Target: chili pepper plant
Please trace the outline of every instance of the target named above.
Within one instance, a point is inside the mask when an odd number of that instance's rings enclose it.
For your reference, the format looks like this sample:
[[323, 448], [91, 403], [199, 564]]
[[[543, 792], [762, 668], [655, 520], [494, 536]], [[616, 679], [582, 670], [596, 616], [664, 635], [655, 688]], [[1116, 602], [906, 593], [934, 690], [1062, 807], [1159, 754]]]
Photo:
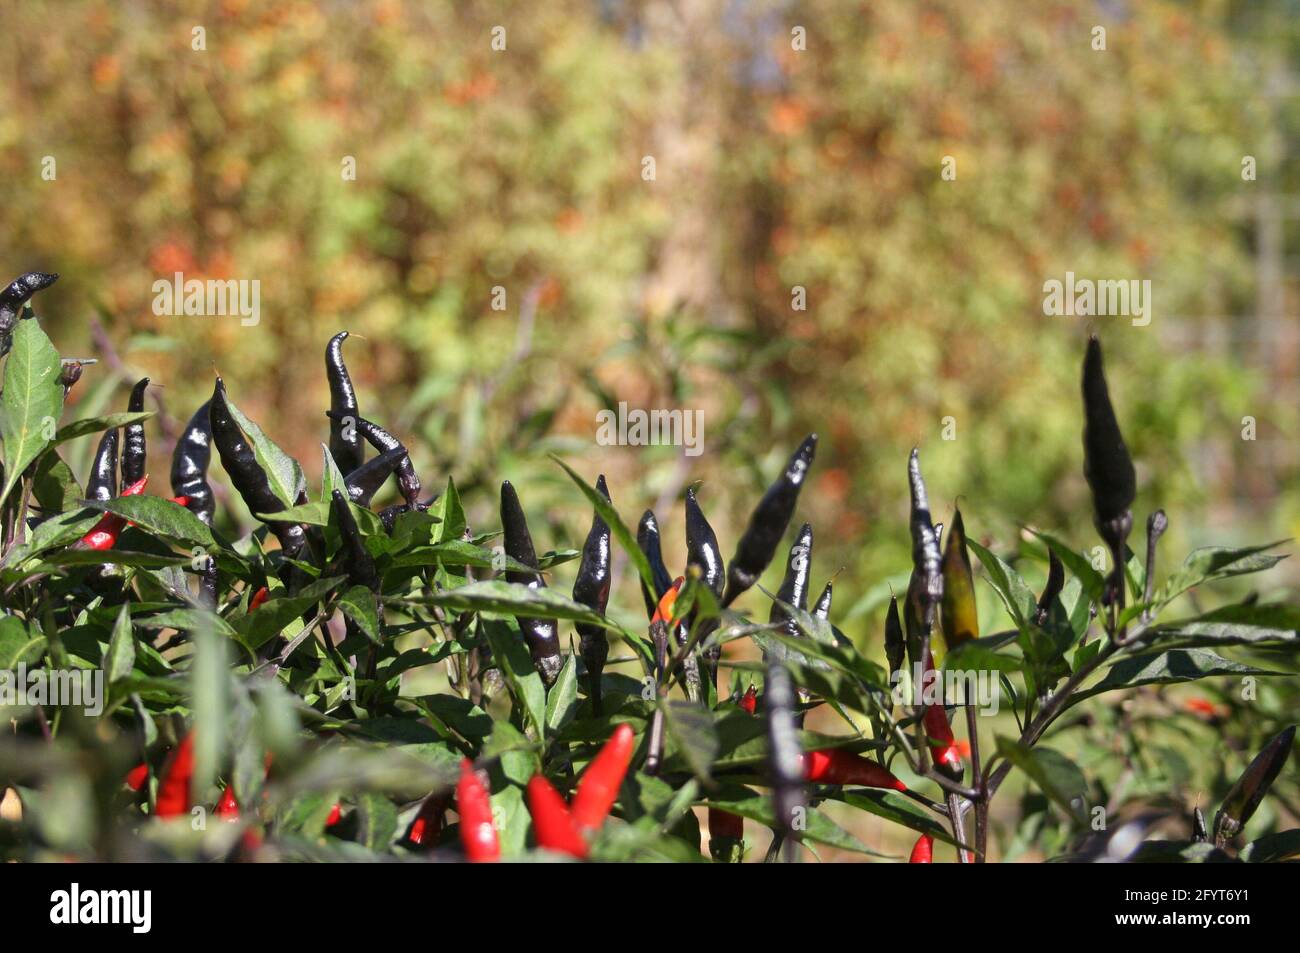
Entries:
[[[1012, 856], [1082, 860], [1269, 861], [1299, 854], [1292, 726], [1278, 706], [1258, 705], [1249, 727], [1203, 749], [1213, 768], [1198, 798], [1161, 732], [1182, 719], [1202, 739], [1227, 722], [1212, 700], [1170, 719], [1167, 687], [1199, 682], [1223, 698], [1241, 686], [1294, 676], [1300, 609], [1269, 597], [1201, 608], [1220, 580], [1268, 570], [1285, 556], [1284, 544], [1198, 550], [1179, 562], [1161, 552], [1166, 513], [1133, 514], [1139, 483], [1094, 337], [1082, 353], [1081, 462], [1101, 546], [1034, 528], [1009, 545], [980, 545], [977, 496], [962, 514], [925, 481], [921, 453], [899, 461], [893, 493], [911, 518], [872, 532], [909, 534], [910, 581], [889, 599], [881, 620], [840, 609], [864, 595], [832, 587], [814, 557], [815, 527], [798, 519], [820, 441], [812, 434], [792, 450], [737, 539], [720, 539], [707, 517], [713, 493], [688, 489], [680, 513], [653, 513], [605, 478], [554, 460], [591, 525], [584, 539], [537, 539], [528, 517], [529, 488], [500, 475], [499, 520], [472, 527], [452, 474], [417, 474], [402, 435], [384, 428], [382, 407], [362, 407], [346, 367], [343, 330], [322, 345], [331, 404], [293, 426], [321, 431], [320, 481], [311, 481], [219, 378], [173, 440], [163, 441], [148, 397], [157, 380], [134, 381], [119, 413], [72, 420], [64, 401], [91, 362], [61, 359], [29, 301], [58, 277], [32, 272], [0, 292], [0, 349], [6, 354], [0, 398], [0, 670], [103, 683], [97, 701], [7, 696], [0, 750], [0, 854], [7, 860], [83, 859], [402, 860], [712, 861], [838, 859], [976, 863]], [[988, 673], [1001, 696], [1001, 716], [982, 714], [985, 701], [948, 690], [969, 674]], [[683, 519], [686, 552], [664, 552], [659, 518]], [[64, 459], [82, 441], [98, 442], [84, 484]], [[412, 674], [439, 673], [439, 690], [410, 690]], [[858, 819], [868, 816], [888, 834], [867, 844]], [[351, 339], [347, 360], [366, 360], [364, 340]]]

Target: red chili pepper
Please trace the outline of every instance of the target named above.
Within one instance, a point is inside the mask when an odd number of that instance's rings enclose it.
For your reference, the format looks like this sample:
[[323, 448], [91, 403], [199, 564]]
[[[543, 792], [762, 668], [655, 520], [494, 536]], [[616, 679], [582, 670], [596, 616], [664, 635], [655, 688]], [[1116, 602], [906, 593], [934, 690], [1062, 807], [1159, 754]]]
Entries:
[[[111, 549], [115, 544], [118, 537], [127, 524], [127, 520], [115, 514], [105, 513], [91, 530], [76, 544], [76, 548], [100, 551]], [[122, 490], [120, 497], [138, 495], [142, 493], [148, 481], [148, 474]]]
[[184, 738], [172, 756], [164, 772], [159, 786], [155, 810], [155, 816], [162, 818], [177, 817], [187, 813], [191, 809], [190, 789], [194, 766], [194, 755], [193, 751], [194, 737], [192, 730]]
[[597, 830], [602, 825], [616, 800], [633, 755], [634, 733], [630, 725], [621, 723], [590, 764], [578, 783], [572, 806], [573, 821], [578, 830]]
[[660, 600], [651, 621], [652, 624], [656, 622], [664, 622], [671, 627], [673, 606], [684, 582], [684, 577], [678, 577]]
[[841, 785], [856, 785], [905, 791], [906, 786], [884, 767], [865, 757], [837, 748], [811, 751], [804, 756], [804, 775], [807, 782]]
[[443, 816], [447, 806], [447, 799], [445, 795], [434, 796], [430, 795], [423, 803], [408, 832], [407, 838], [413, 844], [419, 846], [433, 843], [442, 831], [443, 823]]
[[224, 790], [215, 809], [216, 815], [226, 820], [233, 821], [239, 820], [240, 812], [238, 803], [233, 792], [233, 787], [227, 786]]
[[494, 824], [488, 789], [474, 769], [470, 759], [463, 759], [461, 767], [461, 776], [456, 789], [456, 808], [460, 818], [460, 835], [463, 847], [471, 862], [496, 862], [500, 856], [499, 838]]
[[586, 842], [578, 832], [562, 797], [544, 776], [537, 774], [530, 781], [527, 787], [527, 795], [529, 810], [533, 820], [536, 842], [539, 847], [572, 856], [579, 859], [585, 859], [588, 851]]
[[341, 805], [337, 803], [333, 805], [330, 813], [327, 818], [326, 823], [326, 827], [332, 827], [340, 821], [341, 817]]
[[269, 596], [269, 591], [267, 587], [263, 586], [256, 591], [250, 600], [248, 612], [253, 612], [266, 602]]
[[190, 497], [183, 495], [170, 497], [170, 501], [187, 508], [190, 501]]
[[709, 808], [708, 813], [708, 830], [711, 839], [729, 838], [739, 840], [743, 838], [744, 826], [744, 818], [721, 809]]
[[148, 766], [147, 762], [142, 762], [131, 769], [127, 774], [125, 778], [126, 785], [133, 791], [139, 791], [145, 783], [148, 777]]
[[926, 734], [931, 739], [930, 746], [932, 756], [937, 767], [949, 774], [960, 776], [964, 769], [960, 748], [954, 741], [954, 736], [943, 705], [934, 705], [926, 708], [923, 718], [923, 722]]
[[752, 716], [756, 711], [757, 695], [755, 686], [751, 684], [746, 690], [739, 702], [739, 707]]
[[913, 848], [909, 859], [909, 863], [932, 863], [933, 839], [930, 835], [923, 834], [916, 842]]

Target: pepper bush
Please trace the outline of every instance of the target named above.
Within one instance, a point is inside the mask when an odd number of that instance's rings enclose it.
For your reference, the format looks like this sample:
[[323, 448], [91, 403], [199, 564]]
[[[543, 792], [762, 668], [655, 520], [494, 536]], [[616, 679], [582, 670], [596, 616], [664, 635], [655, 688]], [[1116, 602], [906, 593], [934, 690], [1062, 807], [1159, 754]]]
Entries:
[[[829, 584], [812, 600], [812, 526], [789, 532], [817, 440], [806, 440], [763, 498], [728, 560], [692, 491], [687, 497], [688, 560], [670, 570], [659, 550], [653, 515], [632, 529], [617, 491], [557, 460], [593, 521], [585, 544], [537, 552], [523, 513], [528, 487], [502, 487], [503, 528], [470, 526], [453, 477], [423, 501], [403, 446], [366, 460], [336, 339], [326, 356], [339, 406], [322, 428], [322, 479], [318, 484], [219, 388], [176, 447], [172, 492], [119, 493], [115, 429], [124, 428], [123, 473], [139, 465], [152, 413], [140, 410], [64, 421], [64, 399], [83, 368], [62, 361], [27, 301], [44, 283], [17, 281], [4, 292], [0, 575], [0, 673], [102, 672], [102, 711], [7, 696], [0, 748], [0, 851], [5, 859], [368, 860], [552, 859], [722, 861], [856, 855], [902, 859], [860, 839], [857, 811], [879, 818], [917, 844], [910, 859], [973, 862], [1027, 851], [1063, 860], [1274, 861], [1300, 854], [1290, 757], [1295, 727], [1261, 704], [1250, 749], [1227, 753], [1211, 799], [1189, 813], [1180, 806], [1178, 753], [1157, 738], [1152, 722], [1169, 722], [1161, 687], [1199, 681], [1255, 693], [1266, 679], [1294, 679], [1300, 608], [1252, 596], [1205, 611], [1198, 606], [1219, 580], [1268, 570], [1284, 557], [1280, 544], [1195, 551], [1170, 571], [1157, 553], [1166, 514], [1151, 514], [1143, 553], [1128, 548], [1134, 476], [1093, 340], [1084, 365], [1085, 466], [1107, 562], [1046, 531], [1025, 531], [1048, 574], [1037, 595], [1015, 561], [969, 538], [960, 512], [945, 531], [933, 515], [917, 452], [897, 469], [911, 503], [912, 577], [884, 619], [884, 659], [863, 648], [878, 636], [839, 629]], [[914, 695], [907, 674], [986, 673], [1016, 723], [984, 722], [975, 701]], [[110, 494], [80, 485], [60, 454], [71, 442], [99, 438], [94, 489], [112, 469]], [[606, 608], [611, 584], [641, 587], [650, 624]], [[999, 789], [1009, 776], [1021, 787], [1019, 823], [999, 824]], [[982, 635], [975, 579], [996, 593], [1001, 625]], [[367, 504], [394, 471], [406, 501], [374, 510]], [[258, 520], [248, 533], [221, 510], [237, 491]], [[781, 587], [770, 593], [756, 582], [774, 559], [787, 563]], [[836, 732], [805, 728], [806, 716], [830, 710]], [[1057, 749], [1082, 733], [1081, 764]], [[1095, 748], [1096, 732], [1120, 739], [1120, 751]], [[331, 446], [358, 455], [344, 474]], [[208, 448], [202, 430], [227, 409]]]

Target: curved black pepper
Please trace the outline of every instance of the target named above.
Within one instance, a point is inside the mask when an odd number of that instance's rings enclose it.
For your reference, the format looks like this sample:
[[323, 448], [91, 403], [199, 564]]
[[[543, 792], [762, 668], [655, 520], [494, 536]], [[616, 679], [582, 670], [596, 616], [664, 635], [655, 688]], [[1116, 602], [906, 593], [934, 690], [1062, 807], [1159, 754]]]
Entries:
[[12, 333], [19, 319], [23, 306], [35, 293], [48, 287], [58, 280], [59, 274], [32, 272], [21, 275], [0, 291], [0, 358], [8, 353], [12, 343]]
[[908, 473], [910, 493], [910, 529], [912, 540], [913, 573], [915, 584], [909, 587], [909, 595], [924, 637], [932, 630], [936, 610], [942, 599], [943, 591], [942, 560], [938, 537], [933, 527], [927, 490], [921, 473], [918, 450], [914, 448], [909, 456]]
[[748, 525], [727, 568], [727, 577], [723, 605], [728, 606], [743, 592], [753, 586], [772, 560], [793, 514], [801, 489], [814, 458], [818, 436], [813, 434], [808, 436], [790, 458], [782, 474], [768, 489], [751, 515]]
[[[267, 475], [257, 460], [253, 450], [230, 411], [223, 379], [217, 377], [209, 404], [209, 423], [212, 440], [233, 485], [253, 514], [268, 514], [282, 511], [286, 506], [271, 489]], [[305, 532], [300, 524], [273, 521], [268, 524], [286, 554], [292, 556], [299, 552], [305, 543]]]
[[215, 507], [213, 493], [207, 477], [211, 454], [211, 427], [209, 415], [210, 402], [206, 402], [195, 411], [173, 449], [170, 479], [173, 495], [187, 497], [186, 507], [206, 524], [211, 525]]
[[[382, 453], [404, 446], [401, 442], [384, 428], [365, 418], [354, 415], [352, 419], [355, 427], [375, 449]], [[400, 491], [408, 506], [416, 507], [422, 487], [420, 479], [414, 468], [408, 455], [404, 455], [399, 460], [395, 470]], [[342, 417], [332, 410], [326, 413], [334, 422]]]
[[86, 485], [86, 495], [89, 500], [106, 501], [118, 495], [118, 458], [119, 432], [117, 428], [105, 431], [99, 443], [93, 460], [91, 472]]
[[[602, 614], [606, 611], [612, 581], [612, 549], [610, 528], [597, 512], [583, 547], [582, 554], [572, 593], [573, 600]], [[588, 691], [595, 714], [602, 714], [601, 677], [609, 652], [608, 638], [603, 628], [594, 624], [580, 622], [575, 625], [580, 637], [580, 653], [586, 667], [589, 682]], [[597, 479], [595, 487], [606, 500], [610, 499], [605, 477], [602, 473]]]
[[399, 463], [406, 455], [406, 450], [401, 444], [364, 463], [346, 475], [345, 484], [352, 502], [360, 506], [368, 506], [374, 495], [395, 471]]
[[342, 355], [342, 345], [349, 335], [348, 331], [341, 331], [331, 338], [325, 351], [325, 363], [331, 401], [329, 450], [337, 465], [343, 473], [348, 473], [361, 466], [364, 461], [364, 448], [358, 426], [347, 427], [345, 418], [351, 418], [355, 423], [359, 418], [358, 404], [353, 386]]
[[787, 570], [770, 611], [769, 624], [782, 624], [787, 634], [796, 637], [802, 632], [794, 619], [783, 607], [782, 602], [801, 610], [807, 610], [808, 588], [813, 542], [812, 524], [804, 523], [789, 551]]
[[832, 604], [833, 588], [832, 583], [828, 581], [814, 605], [812, 613], [814, 617], [824, 621], [828, 621]]
[[638, 545], [646, 557], [651, 569], [656, 591], [652, 594], [642, 581], [641, 587], [646, 606], [648, 618], [652, 618], [660, 600], [672, 585], [673, 579], [665, 565], [662, 555], [659, 531], [656, 517], [652, 510], [646, 509], [638, 525], [637, 539]]
[[[547, 685], [553, 684], [561, 668], [561, 653], [556, 620], [516, 616], [517, 621], [531, 654], [535, 667]], [[508, 480], [501, 485], [500, 511], [504, 537], [503, 542], [506, 555], [535, 570], [538, 562], [526, 519], [516, 492]], [[506, 571], [507, 581], [526, 585], [534, 589], [546, 588], [540, 572]]]
[[[136, 482], [145, 476], [147, 465], [147, 448], [144, 421], [125, 425], [121, 464], [121, 477], [124, 484], [130, 484]], [[128, 412], [142, 412], [144, 408], [144, 396], [151, 379], [144, 377], [133, 386], [128, 405]]]

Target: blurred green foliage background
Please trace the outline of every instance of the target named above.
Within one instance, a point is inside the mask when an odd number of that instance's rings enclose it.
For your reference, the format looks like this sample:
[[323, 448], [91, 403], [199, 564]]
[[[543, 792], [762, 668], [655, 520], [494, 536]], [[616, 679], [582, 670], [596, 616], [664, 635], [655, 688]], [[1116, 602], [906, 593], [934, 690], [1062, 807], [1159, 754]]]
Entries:
[[[124, 404], [127, 383], [148, 374], [163, 408], [151, 469], [165, 473], [168, 439], [209, 391], [216, 367], [241, 406], [317, 474], [325, 428], [324, 342], [343, 327], [363, 337], [345, 348], [364, 411], [406, 439], [430, 489], [454, 474], [479, 529], [496, 527], [495, 486], [506, 477], [520, 487], [543, 549], [579, 545], [591, 514], [546, 454], [558, 451], [590, 476], [602, 470], [627, 521], [656, 506], [673, 568], [683, 561], [680, 496], [694, 482], [728, 552], [759, 492], [805, 432], [824, 436], [801, 514], [816, 527], [815, 581], [837, 573], [837, 615], [907, 566], [905, 455], [919, 444], [939, 519], [960, 496], [971, 536], [1011, 546], [1027, 522], [1094, 546], [1081, 467], [1078, 373], [1087, 331], [1102, 334], [1122, 423], [1140, 468], [1140, 514], [1162, 505], [1172, 518], [1169, 551], [1295, 535], [1300, 523], [1296, 489], [1300, 348], [1295, 299], [1297, 94], [1288, 84], [1298, 48], [1295, 2], [777, 2], [571, 0], [523, 7], [502, 2], [27, 2], [0, 12], [0, 191], [5, 211], [0, 252], [6, 278], [36, 268], [64, 274], [37, 306], [63, 355], [99, 358], [73, 393], [81, 416]], [[705, 452], [595, 445], [596, 413], [623, 400], [632, 407], [703, 409]], [[1152, 280], [1154, 320], [1044, 316], [1043, 281], [1079, 277]], [[152, 283], [181, 271], [188, 278], [259, 279], [262, 319], [154, 316]], [[633, 613], [640, 603], [626, 571], [617, 598]], [[1258, 440], [1242, 441], [1243, 416], [1257, 419]], [[1257, 159], [1257, 180], [1242, 180], [1245, 155]], [[940, 177], [945, 155], [955, 159], [956, 180]], [[806, 289], [806, 311], [791, 307], [795, 287]], [[505, 27], [505, 50], [492, 49], [494, 26]]]

